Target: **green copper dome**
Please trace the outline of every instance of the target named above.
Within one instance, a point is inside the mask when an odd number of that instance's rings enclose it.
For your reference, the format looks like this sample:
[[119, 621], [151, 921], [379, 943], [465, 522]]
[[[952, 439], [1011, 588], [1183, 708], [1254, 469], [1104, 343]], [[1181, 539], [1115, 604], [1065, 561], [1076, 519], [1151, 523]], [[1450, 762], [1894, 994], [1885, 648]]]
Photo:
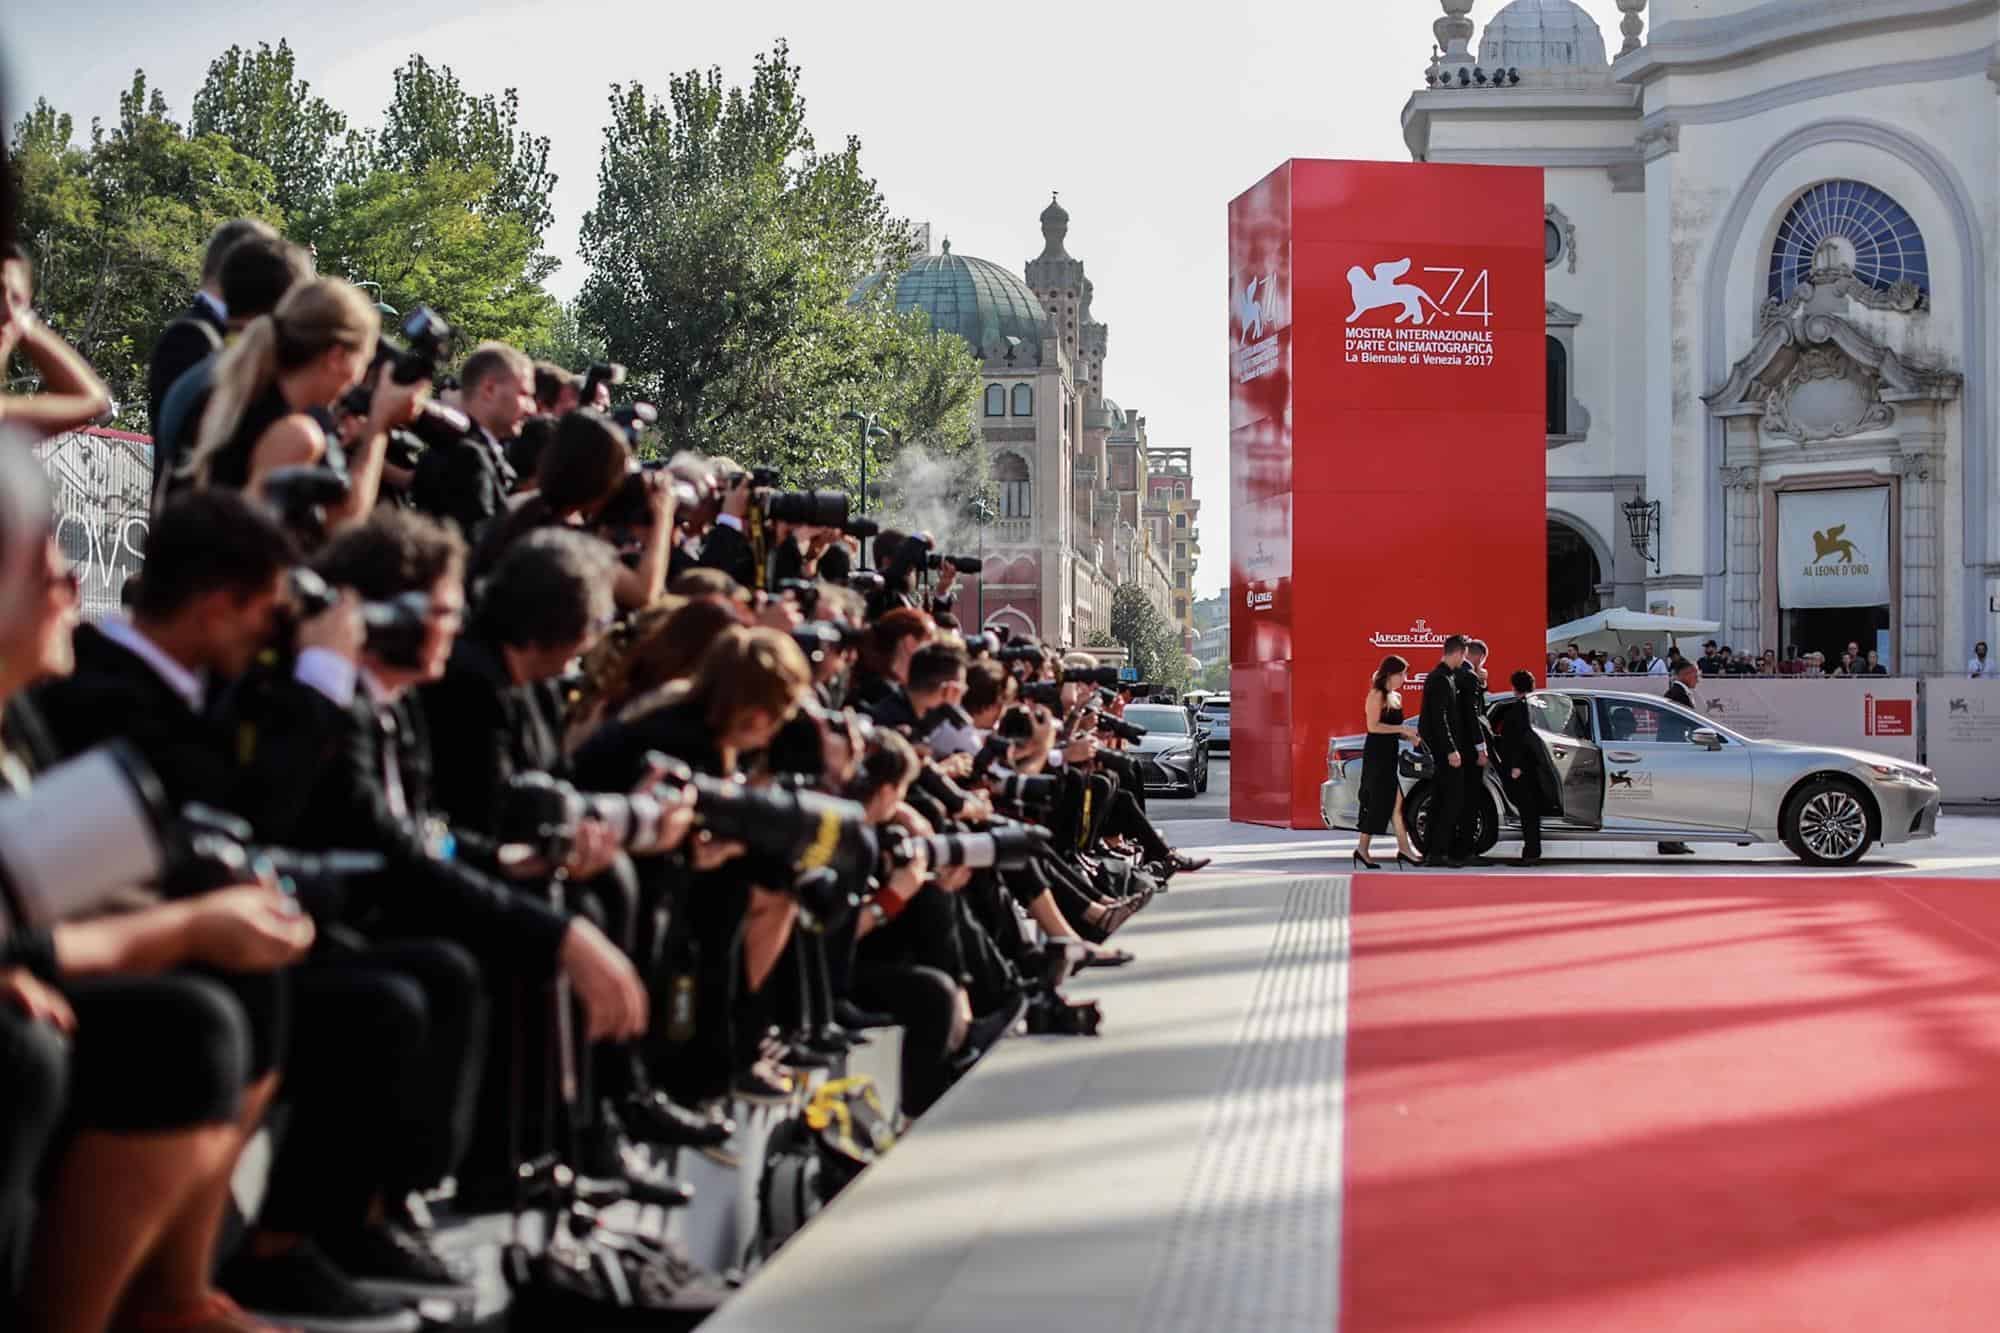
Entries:
[[[936, 329], [960, 335], [981, 358], [1004, 359], [1009, 349], [1008, 337], [1020, 339], [1015, 361], [1025, 364], [1035, 364], [1047, 315], [1036, 296], [1016, 274], [984, 259], [952, 254], [947, 241], [942, 254], [923, 256], [895, 279], [894, 298], [897, 310], [923, 309]], [[862, 296], [878, 287], [888, 275], [878, 274], [862, 283]]]

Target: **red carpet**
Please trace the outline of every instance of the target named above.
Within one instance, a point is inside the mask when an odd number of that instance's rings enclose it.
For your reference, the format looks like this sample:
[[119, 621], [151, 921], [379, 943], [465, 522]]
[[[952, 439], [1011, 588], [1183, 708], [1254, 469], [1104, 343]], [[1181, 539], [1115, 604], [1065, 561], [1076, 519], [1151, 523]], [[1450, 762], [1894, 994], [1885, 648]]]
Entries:
[[1752, 880], [1383, 875], [1355, 879], [1348, 1067], [1342, 1332], [1584, 1333], [1744, 1330], [1990, 1331], [2000, 1327], [2000, 887], [1975, 881], [1809, 877]]

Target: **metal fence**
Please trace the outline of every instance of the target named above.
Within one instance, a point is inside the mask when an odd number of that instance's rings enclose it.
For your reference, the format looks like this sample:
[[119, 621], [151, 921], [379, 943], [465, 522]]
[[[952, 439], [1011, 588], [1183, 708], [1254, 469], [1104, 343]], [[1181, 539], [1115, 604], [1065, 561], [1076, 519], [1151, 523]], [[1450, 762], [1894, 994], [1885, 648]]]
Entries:
[[149, 437], [108, 430], [88, 429], [54, 437], [34, 447], [48, 478], [56, 512], [55, 529], [60, 545], [80, 577], [84, 617], [93, 619], [118, 610], [123, 587], [143, 563], [153, 469]]

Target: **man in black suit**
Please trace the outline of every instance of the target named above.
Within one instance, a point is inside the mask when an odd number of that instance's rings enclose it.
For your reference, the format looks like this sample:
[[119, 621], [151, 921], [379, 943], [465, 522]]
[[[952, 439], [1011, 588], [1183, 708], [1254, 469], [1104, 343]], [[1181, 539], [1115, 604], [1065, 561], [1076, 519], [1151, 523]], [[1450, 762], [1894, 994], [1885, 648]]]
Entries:
[[147, 387], [149, 422], [157, 423], [166, 394], [179, 376], [222, 346], [229, 314], [219, 285], [223, 262], [230, 248], [255, 235], [276, 240], [276, 230], [256, 219], [240, 218], [223, 223], [210, 235], [204, 255], [199, 287], [187, 311], [167, 326], [154, 348], [149, 362]]
[[1453, 858], [1470, 865], [1488, 864], [1487, 859], [1477, 851], [1479, 814], [1484, 804], [1483, 785], [1488, 758], [1487, 731], [1484, 706], [1487, 677], [1485, 662], [1489, 650], [1484, 641], [1474, 637], [1467, 642], [1466, 655], [1457, 672], [1457, 713], [1454, 730], [1464, 759], [1465, 793], [1453, 839]]
[[428, 448], [418, 463], [411, 484], [411, 499], [418, 510], [454, 524], [469, 546], [476, 546], [487, 525], [507, 508], [507, 498], [518, 479], [503, 446], [517, 434], [523, 421], [535, 410], [533, 362], [523, 353], [500, 342], [487, 342], [474, 349], [461, 368], [461, 407], [473, 425], [473, 435], [439, 447]]
[[[1675, 664], [1665, 697], [1669, 701], [1700, 715], [1698, 688], [1703, 668], [1695, 661], [1682, 659]], [[1663, 720], [1659, 741], [1667, 743], [1685, 743], [1692, 728], [1680, 723], [1677, 718], [1669, 717]], [[1680, 841], [1659, 842], [1657, 850], [1662, 855], [1693, 855], [1693, 848]]]
[[1526, 866], [1539, 864], [1541, 853], [1541, 820], [1544, 809], [1560, 808], [1554, 777], [1539, 741], [1535, 736], [1527, 699], [1535, 687], [1531, 673], [1516, 670], [1509, 681], [1516, 694], [1493, 714], [1494, 743], [1507, 791], [1523, 824], [1523, 849], [1519, 864]]
[[1462, 726], [1459, 699], [1459, 668], [1464, 664], [1467, 638], [1454, 634], [1445, 638], [1442, 658], [1425, 679], [1418, 733], [1436, 766], [1427, 825], [1425, 864], [1449, 868], [1459, 865], [1455, 837], [1466, 798], [1466, 764], [1460, 732]]

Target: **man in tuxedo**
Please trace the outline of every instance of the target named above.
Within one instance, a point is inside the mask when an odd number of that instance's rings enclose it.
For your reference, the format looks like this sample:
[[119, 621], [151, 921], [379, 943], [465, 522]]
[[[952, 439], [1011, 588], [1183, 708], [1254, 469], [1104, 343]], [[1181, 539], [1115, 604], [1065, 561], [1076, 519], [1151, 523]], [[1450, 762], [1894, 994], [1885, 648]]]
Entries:
[[1454, 634], [1445, 638], [1442, 658], [1425, 679], [1418, 734], [1436, 764], [1427, 829], [1426, 864], [1453, 869], [1459, 862], [1454, 840], [1466, 798], [1466, 762], [1459, 732], [1461, 725], [1459, 668], [1464, 664], [1467, 642], [1465, 636]]
[[474, 437], [427, 449], [417, 466], [410, 490], [416, 509], [455, 525], [468, 545], [476, 545], [489, 522], [507, 509], [507, 499], [518, 478], [506, 458], [504, 444], [518, 433], [523, 421], [535, 411], [533, 362], [515, 348], [490, 341], [475, 349], [461, 368], [461, 408], [473, 423]]
[[1465, 659], [1457, 670], [1457, 713], [1454, 730], [1464, 759], [1465, 793], [1453, 839], [1453, 858], [1470, 865], [1487, 864], [1487, 859], [1477, 852], [1478, 815], [1483, 803], [1484, 770], [1489, 762], [1484, 704], [1487, 679], [1485, 664], [1489, 649], [1484, 641], [1475, 637], [1467, 641]]
[[238, 218], [219, 225], [210, 236], [204, 255], [199, 287], [187, 311], [167, 326], [154, 348], [149, 362], [147, 388], [149, 422], [157, 423], [165, 397], [176, 379], [222, 346], [228, 318], [220, 282], [223, 263], [231, 247], [253, 235], [276, 240], [278, 232], [258, 219]]
[[[1701, 711], [1699, 689], [1702, 671], [1698, 662], [1682, 658], [1676, 665], [1665, 695], [1667, 700], [1699, 715]], [[1678, 840], [1658, 843], [1658, 853], [1665, 855], [1693, 855], [1693, 848]], [[1687, 734], [1668, 734], [1667, 727], [1673, 723], [1671, 719], [1663, 725], [1663, 734], [1658, 738], [1663, 742], [1687, 742]], [[1673, 731], [1683, 733], [1693, 729], [1675, 726]]]
[[724, 489], [719, 512], [701, 545], [699, 565], [728, 573], [741, 587], [748, 589], [759, 587], [758, 565], [747, 527], [753, 487], [751, 474], [728, 459], [716, 459], [712, 465]]
[[1494, 743], [1507, 791], [1523, 825], [1523, 849], [1519, 864], [1526, 866], [1538, 865], [1541, 857], [1541, 820], [1544, 809], [1559, 808], [1555, 786], [1555, 777], [1535, 736], [1527, 699], [1535, 687], [1531, 673], [1517, 670], [1509, 681], [1516, 694], [1496, 710], [1493, 716]]

